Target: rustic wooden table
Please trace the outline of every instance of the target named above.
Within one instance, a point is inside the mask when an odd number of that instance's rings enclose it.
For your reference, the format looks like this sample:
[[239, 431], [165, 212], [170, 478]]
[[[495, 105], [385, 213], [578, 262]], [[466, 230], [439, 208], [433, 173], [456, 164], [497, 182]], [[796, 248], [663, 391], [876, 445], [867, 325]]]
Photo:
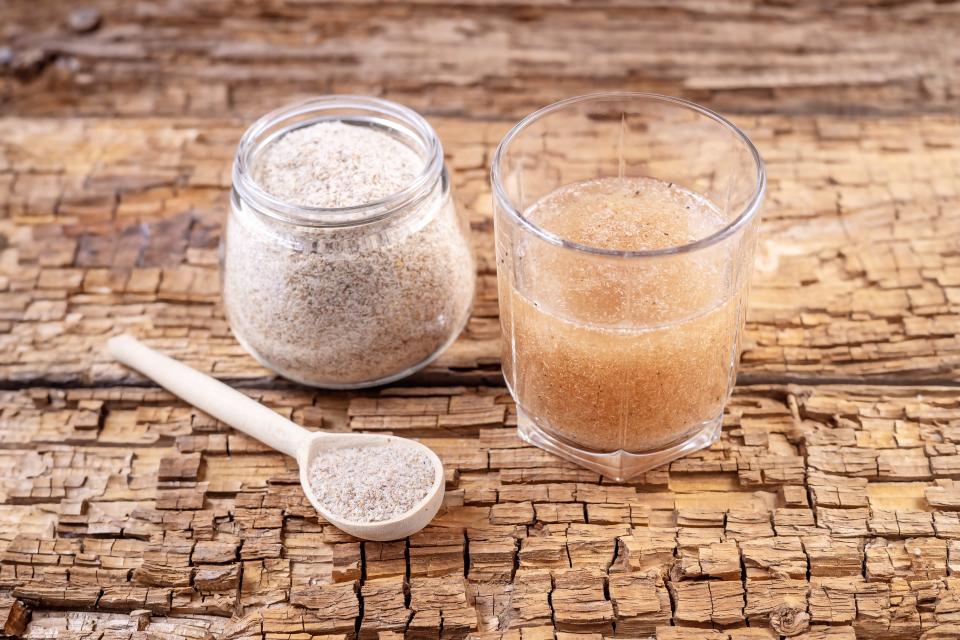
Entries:
[[[503, 0], [438, 3], [328, 3], [317, 0], [98, 2], [98, 12], [59, 2], [4, 0], [0, 14], [0, 614], [6, 632], [35, 638], [372, 637], [522, 639], [619, 637], [840, 640], [960, 638], [960, 118], [960, 5], [955, 2], [816, 2], [753, 0], [646, 2], [540, 0], [535, 7]], [[691, 98], [727, 113], [753, 137], [767, 160], [770, 182], [741, 374], [720, 444], [629, 484], [612, 484], [516, 440], [515, 411], [501, 380], [487, 169], [493, 144], [520, 116], [559, 97], [612, 88], [652, 90]], [[317, 392], [286, 383], [255, 364], [229, 334], [218, 298], [217, 245], [227, 204], [231, 154], [244, 126], [261, 113], [298, 97], [330, 91], [384, 95], [423, 111], [440, 132], [476, 240], [480, 281], [475, 314], [462, 338], [435, 365], [401, 386], [359, 394]], [[105, 337], [125, 331], [242, 389], [311, 428], [387, 431], [417, 437], [439, 452], [449, 470], [447, 508], [428, 529], [405, 542], [359, 543], [318, 520], [300, 492], [292, 462], [190, 408], [104, 357]]]

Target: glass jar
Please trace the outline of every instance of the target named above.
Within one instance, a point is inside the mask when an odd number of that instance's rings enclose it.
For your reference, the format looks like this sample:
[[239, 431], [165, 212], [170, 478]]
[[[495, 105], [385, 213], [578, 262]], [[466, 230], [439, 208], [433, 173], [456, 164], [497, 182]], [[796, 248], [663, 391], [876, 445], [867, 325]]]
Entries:
[[492, 181], [501, 326], [504, 336], [503, 374], [518, 406], [518, 431], [524, 440], [622, 481], [713, 443], [720, 435], [723, 411], [734, 383], [765, 180], [763, 161], [746, 135], [719, 115], [686, 101], [653, 94], [609, 93], [570, 98], [529, 115], [505, 136], [492, 160]]
[[[225, 314], [237, 339], [262, 365], [293, 381], [320, 387], [343, 389], [379, 385], [402, 378], [427, 365], [455, 340], [470, 316], [475, 286], [475, 266], [468, 239], [469, 231], [454, 202], [440, 141], [431, 126], [416, 112], [387, 100], [355, 96], [323, 96], [285, 107], [261, 117], [244, 133], [235, 156], [231, 205], [221, 248], [221, 277]], [[267, 192], [253, 179], [259, 156], [268, 146], [289, 132], [324, 121], [337, 121], [354, 126], [373, 128], [403, 143], [423, 159], [423, 170], [409, 186], [378, 201], [341, 208], [323, 208], [287, 202]]]

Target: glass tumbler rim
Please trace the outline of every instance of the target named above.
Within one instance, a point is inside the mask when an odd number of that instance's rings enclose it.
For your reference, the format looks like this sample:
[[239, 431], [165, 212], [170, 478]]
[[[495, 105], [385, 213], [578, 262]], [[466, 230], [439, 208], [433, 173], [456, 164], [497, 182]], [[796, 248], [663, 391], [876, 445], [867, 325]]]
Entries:
[[[381, 220], [400, 210], [404, 210], [428, 196], [432, 188], [444, 175], [444, 150], [436, 132], [423, 116], [412, 109], [401, 104], [380, 97], [346, 94], [331, 94], [315, 96], [289, 103], [263, 115], [245, 130], [237, 147], [232, 168], [233, 187], [244, 199], [255, 205], [258, 212], [285, 223], [307, 227], [351, 227]], [[269, 135], [266, 142], [259, 138], [272, 127], [303, 116], [317, 115], [315, 122], [326, 120], [341, 120], [337, 116], [323, 117], [322, 113], [340, 109], [351, 109], [396, 119], [408, 129], [407, 135], [419, 137], [426, 153], [425, 165], [415, 179], [400, 191], [374, 201], [345, 207], [322, 207], [297, 204], [272, 195], [262, 188], [252, 176], [252, 163], [254, 154], [274, 137], [285, 134], [286, 130]]]
[[[766, 171], [762, 157], [749, 137], [738, 127], [719, 113], [688, 100], [651, 92], [605, 91], [585, 94], [564, 99], [545, 106], [527, 115], [511, 128], [500, 141], [492, 159], [490, 172], [493, 198], [514, 222], [543, 240], [559, 247], [605, 257], [624, 258], [639, 258], [658, 257], [690, 253], [709, 247], [734, 234], [749, 223], [757, 214], [765, 196], [766, 188]], [[712, 234], [692, 242], [670, 247], [648, 250], [621, 250], [596, 247], [570, 240], [546, 229], [527, 218], [516, 208], [504, 188], [500, 168], [501, 161], [514, 138], [529, 126], [551, 113], [576, 104], [593, 101], [618, 100], [638, 99], [662, 102], [693, 111], [718, 123], [739, 139], [745, 146], [753, 159], [756, 169], [754, 190], [748, 202], [734, 219]]]

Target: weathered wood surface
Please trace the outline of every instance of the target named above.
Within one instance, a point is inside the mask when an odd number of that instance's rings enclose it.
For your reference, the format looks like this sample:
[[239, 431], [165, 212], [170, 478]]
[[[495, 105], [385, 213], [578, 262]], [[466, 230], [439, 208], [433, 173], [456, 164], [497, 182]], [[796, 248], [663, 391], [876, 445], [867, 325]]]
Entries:
[[[8, 541], [0, 566], [0, 587], [9, 590], [12, 623], [20, 606], [34, 609], [30, 633], [37, 637], [68, 629], [169, 632], [177, 636], [273, 637], [286, 631], [370, 637], [387, 630], [415, 637], [552, 636], [555, 631], [672, 639], [681, 627], [722, 629], [717, 638], [771, 638], [805, 631], [807, 638], [947, 638], [957, 620], [960, 561], [960, 431], [960, 399], [954, 389], [941, 387], [741, 386], [730, 406], [720, 444], [648, 474], [639, 483], [616, 485], [520, 442], [514, 433], [514, 405], [501, 387], [392, 388], [353, 396], [299, 390], [249, 389], [247, 393], [310, 427], [388, 431], [418, 437], [440, 454], [448, 471], [446, 508], [428, 529], [404, 542], [362, 544], [319, 520], [301, 493], [293, 463], [157, 390], [131, 387], [35, 388], [3, 392], [2, 466], [17, 470], [0, 491], [0, 537]], [[61, 609], [97, 611], [64, 618]]]
[[[291, 0], [138, 3], [104, 0], [92, 11], [65, 3], [7, 0], [0, 8], [0, 617], [3, 633], [37, 638], [439, 638], [597, 640], [603, 636], [668, 639], [941, 640], [960, 637], [960, 342], [960, 40], [960, 5], [954, 2], [790, 2], [755, 0], [640, 2], [505, 1], [337, 3]], [[514, 406], [501, 385], [487, 168], [493, 145], [519, 116], [558, 97], [610, 88], [654, 90], [691, 98], [723, 110], [753, 137], [767, 160], [770, 184], [740, 380], [719, 445], [627, 484], [612, 484], [517, 441]], [[361, 394], [321, 393], [276, 380], [251, 360], [231, 337], [218, 304], [217, 245], [226, 207], [232, 149], [249, 119], [295, 97], [332, 91], [382, 94], [422, 110], [439, 130], [477, 246], [481, 287], [469, 329], [440, 361], [402, 386]], [[397, 544], [359, 543], [319, 520], [298, 489], [294, 463], [175, 400], [102, 356], [104, 339], [124, 330], [225, 380], [310, 428], [391, 432], [419, 438], [439, 453], [448, 470], [446, 509], [429, 529]]]
[[239, 2], [99, 0], [103, 24], [93, 32], [70, 26], [71, 3], [5, 0], [3, 31], [12, 46], [4, 64], [29, 84], [0, 79], [0, 93], [15, 112], [61, 116], [67, 113], [140, 115], [208, 115], [230, 111], [257, 115], [294, 96], [334, 92], [385, 93], [418, 109], [454, 115], [519, 117], [558, 98], [605, 89], [641, 89], [681, 95], [726, 111], [899, 113], [923, 111], [955, 112], [960, 88], [956, 35], [960, 25], [958, 5], [953, 1], [815, 0], [594, 0], [578, 3], [567, 0], [479, 0], [395, 2], [299, 0], [266, 0]]
[[[220, 227], [228, 206], [230, 157], [243, 126], [216, 120], [154, 119], [6, 119], [0, 123], [0, 182], [7, 190], [0, 230], [5, 240], [0, 287], [0, 375], [21, 385], [129, 383], [141, 379], [123, 367], [108, 362], [101, 348], [105, 335], [128, 329], [204, 370], [232, 380], [266, 380], [269, 375], [231, 338], [219, 305], [217, 255]], [[960, 119], [940, 116], [866, 120], [828, 116], [744, 116], [736, 119], [756, 140], [767, 161], [770, 181], [741, 373], [746, 381], [890, 381], [906, 374], [907, 380], [943, 383], [960, 379]], [[499, 341], [487, 167], [492, 148], [511, 123], [434, 118], [456, 176], [456, 187], [476, 233], [480, 282], [474, 317], [458, 344], [417, 378], [428, 383], [499, 384]]]

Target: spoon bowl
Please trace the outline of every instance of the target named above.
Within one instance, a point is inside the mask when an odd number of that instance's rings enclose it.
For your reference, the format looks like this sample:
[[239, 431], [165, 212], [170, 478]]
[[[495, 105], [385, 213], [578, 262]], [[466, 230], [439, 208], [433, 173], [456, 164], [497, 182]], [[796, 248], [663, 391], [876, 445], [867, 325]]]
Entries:
[[[343, 433], [321, 433], [311, 435], [301, 447], [295, 456], [299, 466], [301, 484], [309, 501], [322, 517], [343, 531], [361, 539], [377, 541], [393, 540], [407, 537], [423, 529], [433, 518], [440, 508], [444, 494], [444, 475], [441, 461], [431, 449], [415, 441], [391, 435]], [[310, 481], [310, 472], [313, 461], [320, 452], [349, 447], [381, 446], [392, 445], [398, 447], [414, 448], [426, 455], [432, 462], [434, 469], [434, 481], [426, 495], [411, 509], [391, 519], [371, 522], [352, 521], [327, 510], [317, 498], [312, 489]]]
[[[122, 335], [107, 340], [108, 351], [114, 358], [151, 379], [175, 395], [230, 426], [295, 459], [298, 463], [301, 485], [311, 504], [324, 519], [346, 533], [365, 540], [382, 541], [401, 539], [419, 531], [431, 521], [441, 506], [444, 493], [444, 475], [442, 463], [434, 452], [421, 443], [391, 435], [352, 433], [332, 433], [307, 430], [223, 383], [188, 366], [151, 349], [130, 336]], [[398, 447], [417, 448], [429, 458], [434, 468], [434, 480], [428, 492], [413, 508], [391, 519], [369, 522], [350, 520], [328, 510], [317, 500], [310, 483], [311, 464], [319, 453], [340, 448], [381, 446], [386, 444]]]

